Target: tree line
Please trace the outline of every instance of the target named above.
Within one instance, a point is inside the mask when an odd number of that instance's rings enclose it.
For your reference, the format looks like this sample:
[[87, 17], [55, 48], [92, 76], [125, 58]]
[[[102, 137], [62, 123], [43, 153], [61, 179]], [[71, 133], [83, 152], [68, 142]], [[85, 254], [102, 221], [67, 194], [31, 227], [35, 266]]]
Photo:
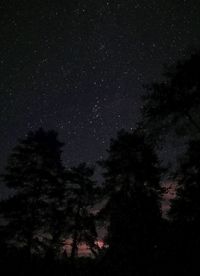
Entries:
[[[0, 256], [1, 270], [5, 271], [4, 275], [131, 275], [199, 275], [198, 254], [200, 247], [200, 135], [200, 80], [198, 70], [200, 63], [200, 52], [196, 51], [191, 57], [165, 69], [163, 80], [147, 86], [142, 109], [143, 116], [141, 121], [132, 132], [121, 130], [115, 139], [111, 139], [106, 159], [97, 163], [103, 170], [103, 183], [99, 184], [95, 179], [95, 166], [89, 166], [85, 163], [69, 168], [64, 167], [61, 154], [64, 144], [59, 141], [56, 131], [47, 131], [41, 128], [26, 135], [13, 150], [9, 158], [1, 180], [10, 190], [9, 197], [0, 201]], [[162, 205], [163, 195], [167, 192], [163, 181], [169, 173], [169, 168], [163, 168], [162, 163], [158, 156], [158, 151], [164, 147], [169, 133], [174, 137], [186, 141], [186, 149], [178, 161], [176, 167], [170, 177], [176, 187], [176, 198], [171, 200], [171, 207], [166, 218], [162, 213]], [[81, 259], [78, 255], [78, 245], [84, 242], [90, 249], [93, 255], [92, 259]], [[97, 243], [98, 235], [98, 227], [106, 229], [105, 243], [107, 247], [100, 248]], [[66, 250], [65, 243], [66, 239], [70, 240], [70, 251]], [[92, 212], [98, 202], [100, 207], [97, 212]]]

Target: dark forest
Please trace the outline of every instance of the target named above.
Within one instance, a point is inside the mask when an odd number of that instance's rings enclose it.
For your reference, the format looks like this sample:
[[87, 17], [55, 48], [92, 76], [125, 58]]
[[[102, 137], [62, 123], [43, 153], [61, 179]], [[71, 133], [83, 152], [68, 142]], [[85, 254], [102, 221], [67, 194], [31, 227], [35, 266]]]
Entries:
[[[1, 201], [0, 206], [1, 221], [0, 234], [0, 254], [1, 270], [6, 272], [2, 275], [198, 275], [200, 271], [198, 260], [198, 254], [200, 246], [199, 228], [200, 224], [200, 205], [199, 201], [200, 189], [200, 164], [199, 157], [200, 143], [199, 136], [200, 130], [199, 117], [200, 99], [199, 95], [200, 83], [198, 70], [200, 63], [199, 50], [188, 59], [180, 61], [172, 67], [165, 68], [163, 81], [150, 84], [146, 87], [147, 93], [143, 100], [142, 112], [143, 116], [141, 122], [130, 132], [123, 130], [119, 131], [117, 137], [111, 140], [106, 159], [99, 161], [91, 166], [84, 163], [69, 168], [64, 166], [61, 158], [63, 143], [59, 141], [57, 133], [52, 130], [39, 129], [28, 133], [24, 139], [20, 139], [17, 145], [13, 149], [4, 172], [1, 176], [2, 183], [10, 190], [9, 196]], [[179, 159], [173, 172], [168, 166], [164, 167], [158, 157], [158, 153], [165, 145], [166, 138], [169, 132], [179, 139], [184, 139], [186, 144], [186, 150]], [[166, 184], [170, 179], [176, 196], [170, 200], [170, 208], [164, 215], [162, 207], [163, 195], [169, 193]], [[95, 166], [101, 166], [103, 182], [99, 183], [95, 178]], [[83, 243], [91, 253], [91, 256], [79, 256], [79, 247]], [[97, 241], [102, 234], [101, 244]]]
[[199, 276], [200, 226], [200, 34], [200, 0], [19, 0], [0, 0], [0, 7], [0, 234], [0, 275], [5, 276], [159, 276]]

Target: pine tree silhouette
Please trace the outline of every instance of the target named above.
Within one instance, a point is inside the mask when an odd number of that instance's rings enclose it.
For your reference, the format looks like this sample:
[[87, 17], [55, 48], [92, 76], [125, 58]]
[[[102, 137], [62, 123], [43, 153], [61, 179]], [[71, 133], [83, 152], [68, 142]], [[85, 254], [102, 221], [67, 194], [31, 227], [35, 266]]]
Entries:
[[61, 161], [61, 148], [64, 145], [57, 140], [57, 134], [53, 131], [46, 131], [39, 129], [38, 131], [29, 133], [25, 139], [20, 140], [18, 145], [14, 149], [10, 156], [3, 179], [7, 187], [12, 189], [13, 195], [1, 203], [1, 213], [6, 223], [5, 228], [7, 235], [7, 243], [11, 246], [26, 248], [26, 254], [30, 261], [32, 254], [45, 254], [45, 250], [53, 243], [58, 243], [60, 232], [60, 228], [63, 219], [60, 213], [65, 186], [64, 179], [64, 168]]
[[200, 51], [195, 52], [197, 53], [192, 54], [190, 58], [184, 61], [180, 61], [174, 66], [166, 68], [164, 75], [165, 79], [161, 82], [155, 82], [147, 87], [148, 94], [144, 96], [144, 102], [143, 111], [145, 126], [156, 139], [162, 134], [166, 135], [166, 131], [175, 129], [177, 134], [182, 135], [180, 136], [187, 135], [192, 136], [200, 134], [200, 119], [199, 115], [200, 99], [199, 91], [200, 87], [199, 69], [200, 63]]
[[158, 245], [157, 236], [161, 222], [160, 198], [162, 191], [160, 184], [160, 171], [157, 158], [151, 146], [147, 144], [142, 130], [137, 130], [133, 133], [128, 133], [124, 131], [119, 132], [117, 139], [111, 141], [110, 149], [108, 151], [108, 158], [100, 164], [105, 168], [105, 185], [109, 198], [108, 202], [105, 208], [109, 217], [110, 225], [108, 232], [108, 237], [109, 249], [106, 256], [108, 266], [111, 264], [110, 270], [117, 275], [133, 275], [136, 273], [146, 273], [150, 274], [156, 257]]

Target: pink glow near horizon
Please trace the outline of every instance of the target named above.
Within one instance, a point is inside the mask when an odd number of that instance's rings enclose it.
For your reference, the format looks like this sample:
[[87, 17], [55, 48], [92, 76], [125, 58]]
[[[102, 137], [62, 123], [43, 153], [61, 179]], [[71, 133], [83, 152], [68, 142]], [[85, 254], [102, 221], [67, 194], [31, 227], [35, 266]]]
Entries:
[[[89, 257], [93, 256], [93, 255], [89, 247], [86, 243], [83, 242], [78, 245], [78, 256], [81, 257], [86, 257], [90, 256]], [[71, 247], [72, 241], [71, 239], [67, 239], [64, 244], [64, 250], [66, 250], [67, 255], [70, 255], [71, 251]], [[97, 240], [95, 243], [101, 250], [105, 245], [104, 241], [102, 240]]]
[[162, 205], [162, 211], [164, 216], [166, 216], [166, 215], [170, 208], [170, 201], [176, 197], [176, 183], [173, 181], [169, 181], [171, 180], [167, 181], [163, 185], [166, 190], [166, 192], [164, 194], [162, 200], [163, 198]]

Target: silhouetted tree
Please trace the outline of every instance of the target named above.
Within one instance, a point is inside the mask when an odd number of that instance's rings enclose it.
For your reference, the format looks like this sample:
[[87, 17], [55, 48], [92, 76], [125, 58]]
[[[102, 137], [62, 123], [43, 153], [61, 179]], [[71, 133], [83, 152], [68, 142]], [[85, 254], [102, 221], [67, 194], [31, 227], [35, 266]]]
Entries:
[[152, 147], [146, 141], [142, 130], [137, 130], [133, 133], [128, 133], [124, 131], [119, 132], [117, 139], [111, 141], [110, 149], [108, 151], [108, 158], [104, 161], [100, 163], [106, 171], [104, 175], [106, 180], [105, 184], [109, 199], [105, 208], [110, 219], [110, 226], [108, 232], [109, 249], [107, 255], [108, 264], [112, 264], [110, 270], [118, 275], [132, 275], [135, 273], [150, 272], [154, 262], [155, 262], [158, 243], [157, 237], [161, 221], [161, 213], [160, 202], [162, 191], [160, 184], [160, 171], [157, 158]]
[[63, 212], [62, 205], [65, 187], [64, 178], [64, 168], [61, 161], [61, 149], [63, 144], [58, 141], [57, 134], [53, 131], [45, 131], [40, 128], [37, 132], [29, 132], [25, 139], [21, 139], [18, 144], [14, 149], [9, 159], [3, 179], [7, 187], [12, 189], [12, 196], [0, 203], [0, 211], [3, 216], [5, 223], [4, 227], [7, 234], [7, 243], [11, 246], [20, 247], [26, 249], [26, 255], [30, 258], [33, 253], [37, 253], [44, 254], [45, 250], [50, 246], [55, 246], [59, 241], [63, 217]]
[[84, 162], [78, 166], [71, 168], [69, 172], [70, 184], [69, 190], [71, 194], [69, 197], [69, 207], [71, 211], [71, 215], [69, 212], [70, 227], [72, 240], [71, 259], [73, 259], [77, 256], [78, 250], [78, 245], [82, 242], [86, 243], [90, 247], [91, 251], [95, 254], [97, 245], [95, 244], [97, 237], [95, 222], [95, 217], [91, 210], [95, 202], [97, 188], [95, 182], [92, 178], [94, 173], [94, 169], [92, 167], [88, 167]]
[[173, 228], [174, 230], [173, 234], [176, 238], [174, 245], [174, 249], [179, 267], [179, 272], [181, 269], [185, 271], [185, 275], [191, 274], [196, 276], [200, 271], [198, 257], [200, 246], [200, 204], [199, 200], [200, 196], [200, 161], [199, 157], [200, 149], [200, 141], [194, 140], [196, 141], [190, 141], [185, 157], [180, 160], [179, 167], [176, 174], [177, 188], [177, 194], [176, 198], [172, 200], [171, 207], [169, 212], [169, 216], [173, 224]]
[[174, 66], [166, 68], [168, 69], [163, 74], [165, 78], [162, 82], [156, 82], [151, 85], [147, 89], [149, 93], [144, 98], [144, 104], [143, 111], [145, 122], [145, 127], [147, 127], [156, 138], [162, 133], [166, 134], [166, 130], [176, 129], [177, 133], [182, 134], [190, 134], [188, 135], [200, 134], [200, 118], [199, 114], [200, 102], [200, 97], [199, 93], [200, 85], [199, 71], [200, 63], [200, 50], [194, 54], [192, 54], [190, 58], [181, 62], [179, 62]]
[[188, 141], [189, 145], [188, 149], [183, 157], [179, 161], [178, 168], [174, 177], [177, 184], [177, 197], [173, 200], [169, 214], [170, 221], [166, 221], [165, 236], [162, 240], [164, 254], [169, 265], [165, 275], [189, 275], [198, 275], [193, 271], [198, 270], [198, 263], [197, 259], [199, 246], [199, 205], [198, 201], [199, 187], [199, 164], [198, 155], [199, 151], [200, 119], [199, 113], [200, 105], [200, 93], [199, 95], [200, 85], [199, 71], [200, 63], [200, 51], [198, 51], [189, 58], [178, 63], [171, 67], [168, 67], [164, 73], [164, 80], [160, 82], [156, 82], [147, 87], [148, 93], [144, 98], [144, 103], [143, 110], [144, 120], [143, 124], [147, 130], [148, 135], [150, 135], [154, 142], [163, 138], [162, 143], [168, 134], [173, 134], [172, 137], [175, 137], [173, 131], [175, 130], [179, 137]]

